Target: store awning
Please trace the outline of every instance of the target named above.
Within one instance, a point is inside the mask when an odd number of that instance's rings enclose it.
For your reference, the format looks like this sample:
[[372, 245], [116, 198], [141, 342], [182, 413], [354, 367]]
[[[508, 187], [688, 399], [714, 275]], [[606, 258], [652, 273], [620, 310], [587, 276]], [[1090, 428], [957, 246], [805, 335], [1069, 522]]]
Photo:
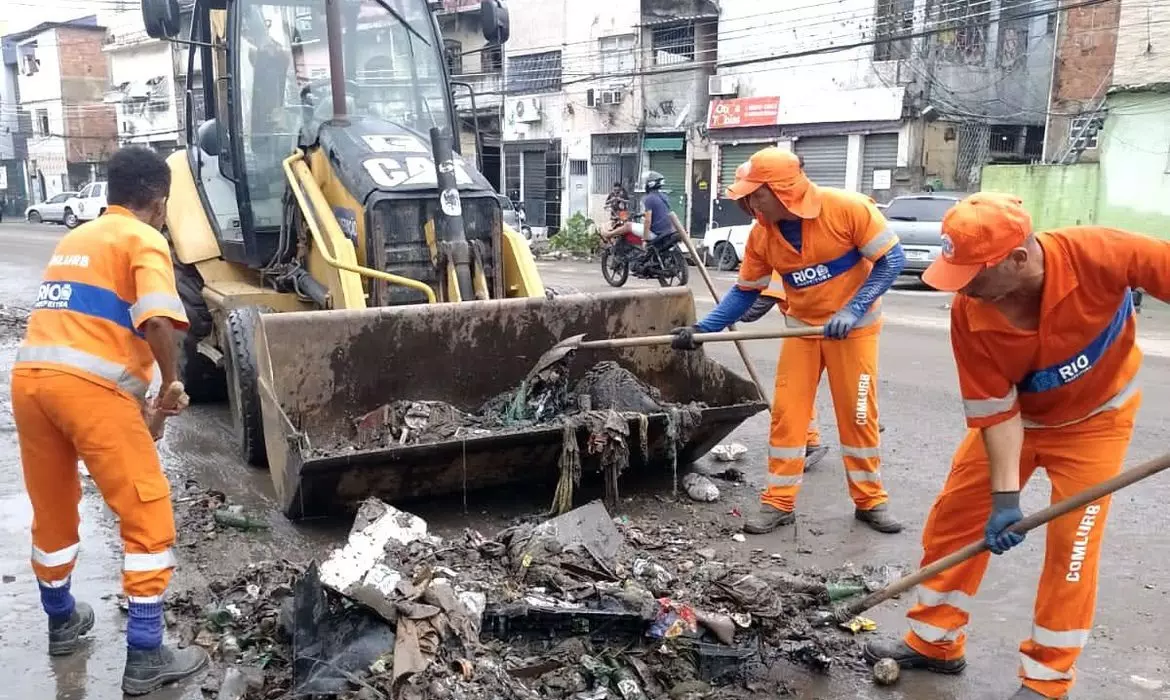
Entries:
[[644, 140], [644, 151], [649, 152], [676, 151], [680, 151], [684, 150], [684, 141], [683, 137], [659, 137], [646, 137]]

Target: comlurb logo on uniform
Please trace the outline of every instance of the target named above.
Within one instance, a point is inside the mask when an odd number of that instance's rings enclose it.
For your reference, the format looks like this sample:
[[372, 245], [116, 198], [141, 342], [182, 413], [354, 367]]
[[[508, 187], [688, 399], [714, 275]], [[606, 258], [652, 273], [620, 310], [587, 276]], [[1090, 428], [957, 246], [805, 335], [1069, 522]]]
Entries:
[[798, 286], [806, 286], [826, 281], [832, 276], [827, 266], [822, 264], [814, 267], [810, 267], [791, 273], [794, 283]]
[[69, 303], [72, 293], [72, 289], [70, 283], [60, 282], [49, 282], [40, 284], [35, 308], [68, 308]]
[[954, 254], [954, 245], [952, 240], [948, 234], [941, 234], [941, 252], [944, 258], [953, 258]]

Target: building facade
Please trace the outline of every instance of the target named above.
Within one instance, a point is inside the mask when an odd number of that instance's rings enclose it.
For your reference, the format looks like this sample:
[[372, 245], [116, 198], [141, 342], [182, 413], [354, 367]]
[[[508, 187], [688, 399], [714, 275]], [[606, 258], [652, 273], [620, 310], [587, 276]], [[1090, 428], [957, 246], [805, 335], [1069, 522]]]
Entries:
[[0, 212], [7, 216], [20, 215], [28, 204], [28, 183], [25, 169], [27, 158], [27, 137], [29, 121], [21, 113], [18, 86], [18, 65], [15, 41], [3, 35], [0, 39], [0, 108]]
[[104, 175], [104, 163], [117, 147], [117, 128], [114, 108], [103, 101], [109, 78], [102, 46], [105, 29], [97, 24], [95, 16], [64, 22], [47, 22], [9, 37], [13, 42], [17, 64], [17, 88], [20, 98], [20, 112], [29, 118], [26, 170], [31, 197], [35, 202], [63, 191], [74, 190]]
[[114, 106], [117, 116], [117, 137], [120, 145], [146, 145], [168, 153], [180, 145], [180, 103], [176, 97], [183, 89], [177, 82], [173, 43], [150, 38], [145, 32], [141, 11], [133, 12], [120, 12], [102, 18], [108, 29], [103, 41], [103, 50], [109, 63], [109, 83], [103, 101]]
[[1099, 158], [1099, 132], [1104, 121], [1106, 96], [1112, 84], [1113, 67], [1117, 49], [1118, 29], [1121, 0], [1109, 0], [1102, 4], [1073, 8], [1060, 13], [1057, 19], [1057, 44], [1053, 67], [1051, 98], [1046, 129], [1044, 161], [1056, 163], [1093, 162]]
[[[728, 185], [737, 166], [763, 145], [778, 145], [801, 154], [811, 178], [823, 184], [864, 192], [881, 202], [901, 193], [925, 189], [977, 189], [983, 164], [996, 161], [1025, 162], [1041, 158], [1055, 41], [1055, 1], [967, 0], [845, 0], [827, 5], [819, 0], [795, 0], [775, 8], [744, 0], [723, 0], [718, 37], [718, 71], [710, 86], [713, 99], [707, 125], [715, 151], [715, 180], [720, 192]], [[744, 214], [715, 196], [711, 214], [718, 224], [740, 223]]]
[[1170, 238], [1170, 23], [1152, 13], [1149, 4], [1139, 0], [1121, 0], [1118, 22], [1117, 46], [1111, 88], [1105, 100], [1106, 118], [1100, 136], [1099, 222]]

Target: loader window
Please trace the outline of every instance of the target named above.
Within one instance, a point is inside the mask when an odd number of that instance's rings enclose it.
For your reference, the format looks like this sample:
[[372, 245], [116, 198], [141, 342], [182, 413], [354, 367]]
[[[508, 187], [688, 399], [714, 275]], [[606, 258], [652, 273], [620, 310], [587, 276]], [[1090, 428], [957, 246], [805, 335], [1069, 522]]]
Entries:
[[[252, 206], [255, 227], [279, 226], [284, 183], [281, 163], [296, 147], [300, 132], [311, 137], [319, 125], [332, 117], [331, 74], [327, 38], [325, 0], [236, 0], [238, 13], [237, 72], [242, 129], [243, 168]], [[449, 103], [442, 70], [442, 46], [436, 37], [426, 0], [341, 0], [342, 54], [345, 74], [347, 111], [352, 118], [374, 118], [394, 122], [425, 135], [432, 126], [448, 126]]]

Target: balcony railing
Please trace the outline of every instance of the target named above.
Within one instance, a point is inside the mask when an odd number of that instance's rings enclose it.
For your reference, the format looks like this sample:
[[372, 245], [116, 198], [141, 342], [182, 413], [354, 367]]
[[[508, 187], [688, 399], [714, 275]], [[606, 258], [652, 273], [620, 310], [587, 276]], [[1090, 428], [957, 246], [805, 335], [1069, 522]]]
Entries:
[[[502, 77], [500, 73], [481, 73], [458, 75], [451, 76], [453, 81], [466, 83], [472, 86], [476, 94], [476, 107], [481, 110], [498, 107], [503, 100], [500, 94], [502, 87]], [[454, 91], [456, 106], [459, 110], [470, 110], [472, 105], [467, 90], [460, 87], [454, 87]]]

